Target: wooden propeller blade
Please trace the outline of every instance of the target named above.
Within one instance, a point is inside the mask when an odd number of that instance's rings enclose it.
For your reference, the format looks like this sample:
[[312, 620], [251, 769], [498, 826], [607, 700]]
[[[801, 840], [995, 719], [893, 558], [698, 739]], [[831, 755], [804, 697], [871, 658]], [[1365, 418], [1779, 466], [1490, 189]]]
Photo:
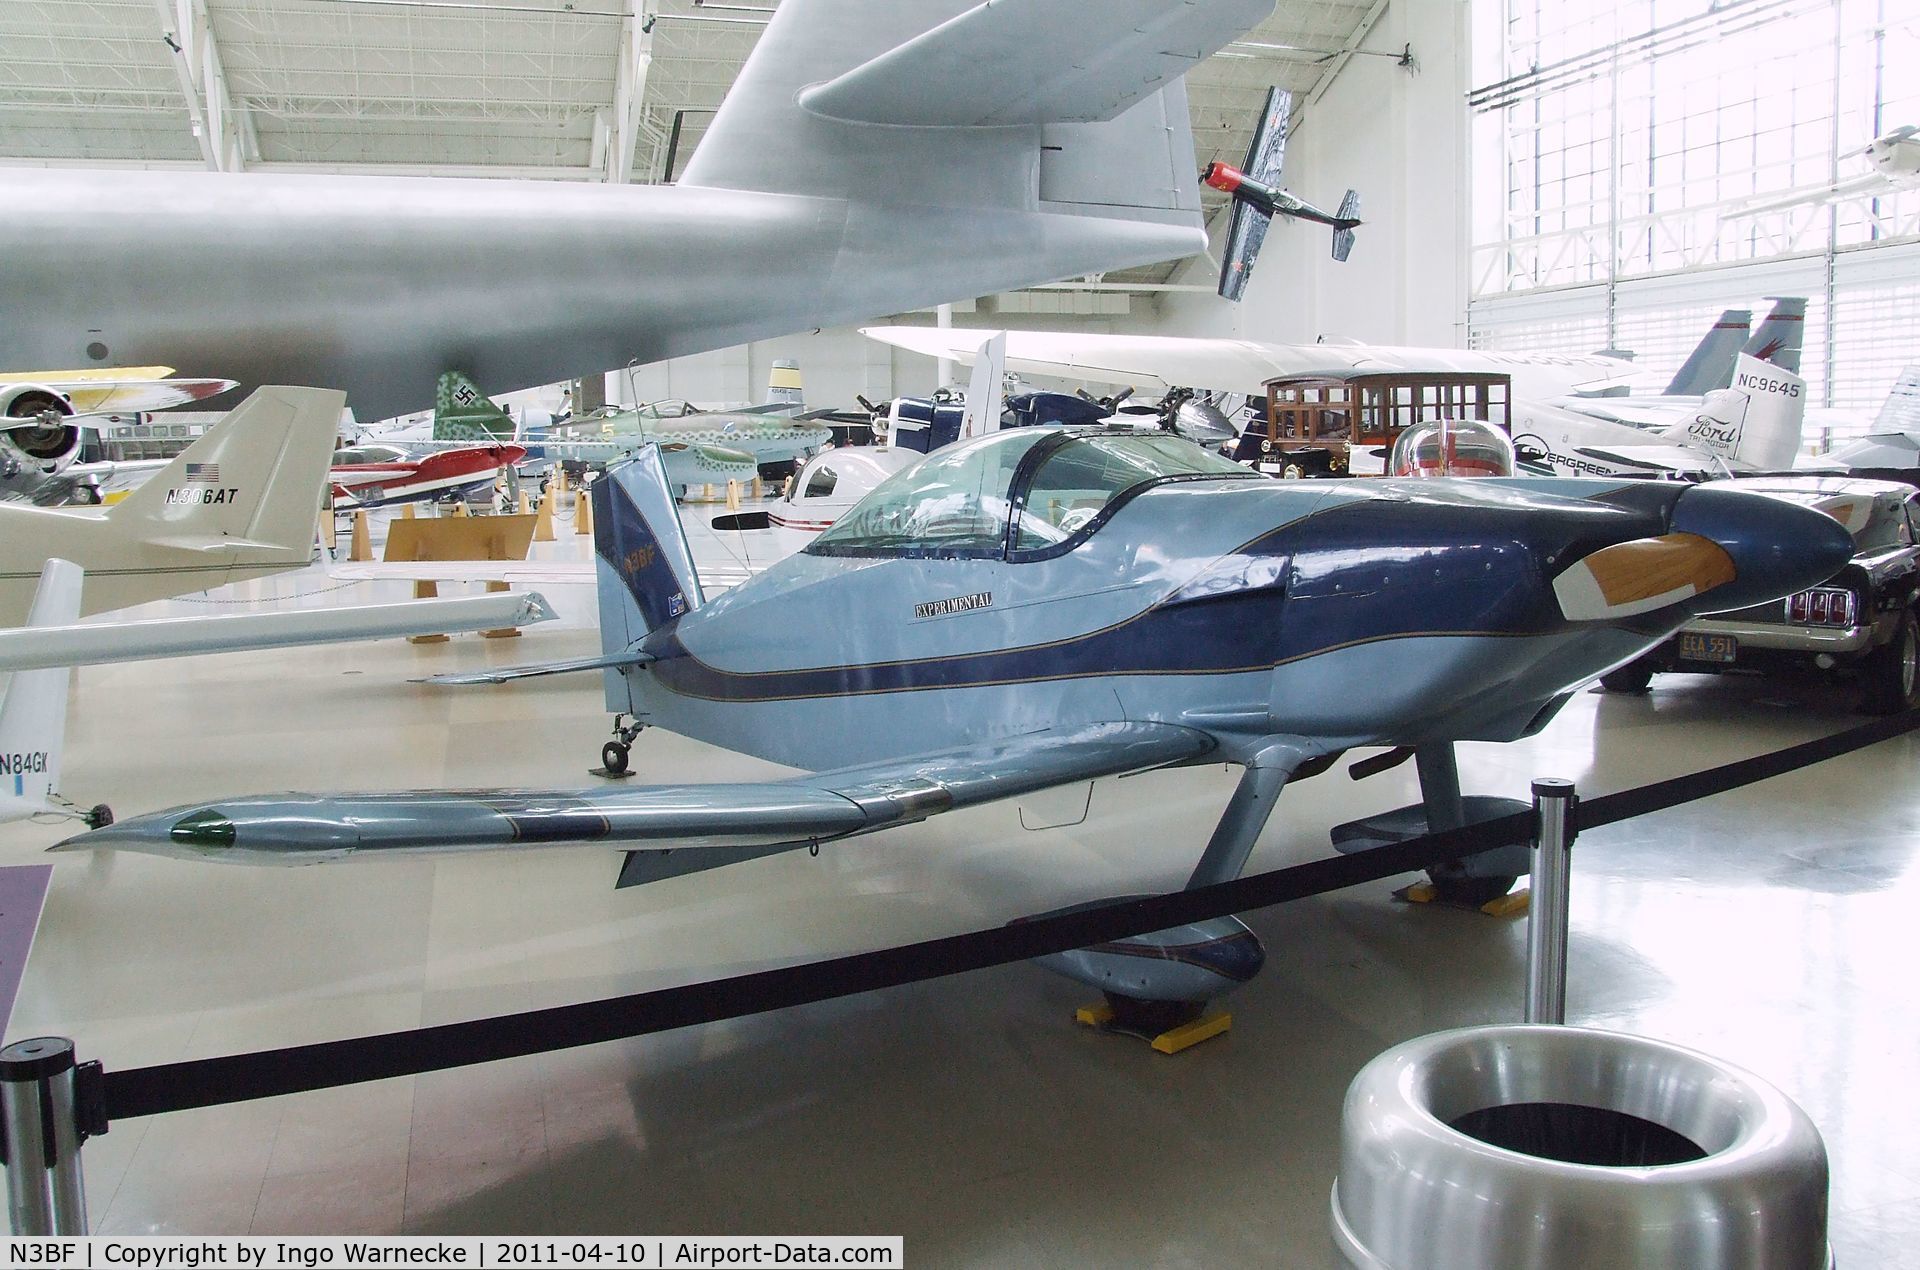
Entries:
[[1573, 621], [1606, 620], [1652, 611], [1692, 598], [1736, 578], [1735, 562], [1719, 544], [1695, 534], [1675, 533], [1613, 545], [1594, 552], [1561, 573], [1552, 583], [1564, 616]]

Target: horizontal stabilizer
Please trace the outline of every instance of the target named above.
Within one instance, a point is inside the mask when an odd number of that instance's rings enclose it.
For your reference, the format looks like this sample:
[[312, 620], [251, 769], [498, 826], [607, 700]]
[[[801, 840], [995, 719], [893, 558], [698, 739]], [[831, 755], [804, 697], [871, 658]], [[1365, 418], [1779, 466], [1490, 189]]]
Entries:
[[145, 540], [149, 545], [171, 549], [206, 552], [249, 551], [284, 551], [284, 544], [252, 539], [214, 535], [161, 535], [149, 535]]
[[1709, 455], [1680, 445], [1645, 444], [1606, 447], [1590, 446], [1576, 447], [1576, 452], [1582, 456], [1626, 468], [1637, 468], [1668, 473], [1713, 472], [1719, 467]]
[[513, 850], [583, 843], [642, 844], [758, 850], [779, 844], [826, 841], [918, 821], [947, 811], [1084, 781], [1204, 759], [1216, 746], [1208, 733], [1175, 725], [1143, 722], [1094, 724], [1045, 731], [905, 758], [778, 781], [544, 791], [526, 790], [437, 791], [243, 796], [129, 819], [61, 843], [54, 851], [112, 848], [191, 859], [270, 865], [323, 863], [351, 856]]
[[109, 622], [71, 623], [0, 630], [0, 671], [16, 671], [271, 648], [302, 646], [404, 636], [505, 629], [551, 620], [557, 615], [541, 595], [504, 592], [488, 595], [327, 608]]
[[412, 681], [440, 686], [461, 686], [481, 684], [499, 684], [520, 679], [578, 672], [642, 666], [654, 660], [653, 655], [638, 651], [628, 651], [595, 656], [465, 672], [456, 672], [420, 678]]
[[1108, 0], [1097, 6], [1064, 5], [1055, 0], [990, 0], [800, 95], [800, 106], [816, 114], [851, 122], [926, 127], [992, 127], [1106, 121], [1163, 87], [1270, 14], [1271, 0]]
[[1348, 189], [1336, 213], [1336, 223], [1332, 236], [1332, 256], [1336, 261], [1347, 262], [1355, 240], [1355, 228], [1359, 223], [1359, 211], [1360, 203], [1357, 191]]

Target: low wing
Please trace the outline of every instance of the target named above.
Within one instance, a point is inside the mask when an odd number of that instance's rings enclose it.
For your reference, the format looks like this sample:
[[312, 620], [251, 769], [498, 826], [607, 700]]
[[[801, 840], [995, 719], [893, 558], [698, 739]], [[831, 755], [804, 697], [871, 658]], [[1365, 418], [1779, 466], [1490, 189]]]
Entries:
[[1114, 723], [1045, 730], [1007, 739], [774, 782], [597, 788], [568, 791], [470, 791], [250, 796], [184, 806], [135, 818], [67, 840], [53, 850], [112, 848], [185, 858], [259, 864], [319, 864], [357, 855], [377, 856], [522, 849], [582, 843], [752, 849], [846, 837], [928, 818], [941, 813], [1075, 782], [1201, 760], [1216, 747], [1210, 734], [1168, 723]]
[[336, 562], [329, 567], [328, 575], [336, 581], [403, 581], [470, 582], [503, 581], [515, 586], [576, 583], [591, 584], [595, 579], [595, 562], [591, 559], [558, 559], [511, 561], [398, 561]]
[[399, 484], [418, 478], [420, 474], [420, 465], [414, 461], [382, 464], [338, 466], [330, 467], [328, 479], [335, 487], [348, 490], [371, 484]]
[[160, 410], [201, 401], [235, 388], [238, 381], [223, 379], [99, 379], [52, 378], [33, 381], [48, 384], [67, 394], [78, 413], [134, 413]]
[[[329, 576], [338, 581], [426, 581], [472, 583], [503, 581], [514, 587], [575, 584], [588, 585], [595, 583], [595, 562], [591, 559], [533, 559], [521, 561], [502, 561], [336, 562], [328, 568]], [[764, 567], [729, 560], [702, 560], [699, 573], [703, 590], [712, 595], [736, 586]]]
[[[1146, 394], [1162, 394], [1176, 386], [1197, 387], [1264, 397], [1266, 381], [1282, 375], [1319, 372], [1336, 373], [1377, 364], [1365, 347], [1337, 345], [1276, 345], [1229, 339], [1009, 331], [1006, 348], [1006, 368], [1019, 373], [1114, 384], [1127, 384]], [[955, 328], [878, 326], [861, 328], [863, 334], [894, 347], [971, 365], [977, 353], [979, 332]]]
[[178, 618], [31, 626], [0, 631], [0, 672], [162, 658], [220, 652], [344, 642], [402, 636], [514, 628], [552, 619], [555, 612], [539, 594], [499, 593], [480, 596], [329, 608]]

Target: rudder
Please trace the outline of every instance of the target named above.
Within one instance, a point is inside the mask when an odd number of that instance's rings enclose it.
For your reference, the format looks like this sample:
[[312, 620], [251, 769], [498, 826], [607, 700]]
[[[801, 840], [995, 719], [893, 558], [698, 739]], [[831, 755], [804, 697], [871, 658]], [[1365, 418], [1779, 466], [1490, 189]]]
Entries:
[[1700, 396], [1730, 386], [1735, 360], [1749, 336], [1752, 316], [1749, 310], [1725, 310], [1692, 352], [1664, 390], [1663, 396]]
[[515, 439], [515, 428], [512, 418], [463, 373], [449, 370], [437, 380], [432, 435], [435, 441], [462, 441], [495, 442]]
[[[16, 819], [47, 810], [59, 783], [71, 670], [65, 666], [16, 671], [10, 678], [0, 710], [0, 819]], [[28, 620], [30, 626], [66, 626], [78, 621], [83, 578], [79, 565], [55, 557], [45, 563]]]
[[599, 590], [603, 652], [630, 650], [646, 634], [670, 623], [702, 604], [703, 597], [686, 535], [676, 509], [658, 446], [649, 442], [628, 459], [613, 464], [591, 487], [597, 579]]
[[1741, 351], [1749, 356], [1797, 375], [1800, 369], [1807, 302], [1805, 297], [1766, 297], [1774, 301], [1774, 308], [1755, 330]]
[[268, 385], [255, 392], [106, 514], [107, 522], [156, 544], [200, 549], [255, 548], [304, 553], [311, 547], [346, 394], [328, 389]]

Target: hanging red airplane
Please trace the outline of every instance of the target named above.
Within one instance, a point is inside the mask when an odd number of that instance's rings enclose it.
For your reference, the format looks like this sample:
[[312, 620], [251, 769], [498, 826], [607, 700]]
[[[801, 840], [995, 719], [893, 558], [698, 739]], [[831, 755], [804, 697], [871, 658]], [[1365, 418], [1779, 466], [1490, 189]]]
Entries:
[[526, 458], [525, 447], [509, 444], [470, 446], [415, 457], [394, 446], [363, 446], [335, 451], [330, 476], [336, 507], [362, 508], [464, 495], [492, 485], [501, 470]]

